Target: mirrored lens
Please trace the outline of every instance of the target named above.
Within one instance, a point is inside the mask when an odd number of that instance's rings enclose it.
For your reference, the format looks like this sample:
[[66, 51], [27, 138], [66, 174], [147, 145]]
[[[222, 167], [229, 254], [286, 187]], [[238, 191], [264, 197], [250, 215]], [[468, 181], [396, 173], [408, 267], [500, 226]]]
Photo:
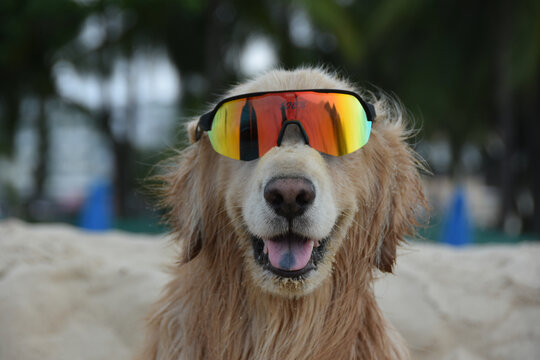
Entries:
[[309, 138], [310, 146], [321, 152], [331, 155], [338, 156], [351, 153], [366, 144], [370, 134], [371, 124], [362, 105], [356, 97], [350, 94], [334, 93], [323, 93], [312, 91], [270, 93], [228, 101], [221, 105], [214, 117], [211, 129], [208, 134], [213, 147], [219, 153], [234, 159], [247, 160], [252, 160], [262, 156], [273, 147], [277, 145], [277, 139], [284, 121], [297, 120], [301, 122]]
[[325, 94], [326, 96], [322, 98], [316, 94], [305, 94], [301, 100], [306, 102], [306, 106], [301, 106], [301, 111], [298, 115], [310, 140], [310, 145], [319, 151], [334, 156], [341, 156], [354, 152], [366, 144], [369, 138], [371, 127], [371, 122], [367, 120], [367, 114], [358, 99], [351, 95], [345, 94]]

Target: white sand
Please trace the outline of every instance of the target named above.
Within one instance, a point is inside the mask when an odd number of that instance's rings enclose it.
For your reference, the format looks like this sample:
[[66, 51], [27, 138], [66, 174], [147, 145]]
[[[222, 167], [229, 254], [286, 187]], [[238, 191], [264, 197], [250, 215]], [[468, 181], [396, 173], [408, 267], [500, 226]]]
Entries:
[[457, 249], [442, 246], [414, 243], [400, 253], [396, 275], [387, 276], [375, 285], [381, 307], [391, 321], [407, 340], [415, 359], [540, 359], [540, 244], [523, 244], [515, 246], [486, 246]]
[[[0, 222], [0, 360], [129, 359], [139, 346], [144, 334], [144, 318], [167, 280], [166, 265], [173, 264], [175, 251], [162, 236], [140, 236], [117, 232], [93, 235], [65, 225], [28, 225], [15, 220]], [[375, 286], [383, 310], [409, 343], [414, 359], [540, 359], [540, 245], [496, 246], [456, 249], [432, 245], [413, 243], [400, 254], [396, 275], [384, 276]]]

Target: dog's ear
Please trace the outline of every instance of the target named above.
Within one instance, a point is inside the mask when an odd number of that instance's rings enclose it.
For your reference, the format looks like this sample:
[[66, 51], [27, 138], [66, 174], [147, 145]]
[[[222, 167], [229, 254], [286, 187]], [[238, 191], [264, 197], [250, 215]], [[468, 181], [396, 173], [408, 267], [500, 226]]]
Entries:
[[191, 144], [195, 143], [197, 141], [196, 136], [197, 130], [198, 120], [194, 120], [189, 122], [186, 127], [187, 127], [187, 131], [189, 140]]
[[380, 185], [379, 209], [383, 212], [382, 226], [379, 233], [379, 242], [375, 264], [382, 272], [392, 272], [396, 257], [397, 246], [403, 241], [405, 236], [412, 235], [421, 215], [422, 209], [427, 209], [427, 203], [424, 193], [419, 171], [422, 166], [419, 159], [406, 143], [402, 124], [392, 124], [386, 135], [385, 142], [387, 146], [387, 151], [385, 155], [386, 174], [389, 178]]
[[195, 141], [195, 134], [196, 122], [192, 122], [187, 125], [190, 141], [195, 142], [180, 152], [177, 156], [171, 158], [165, 166], [165, 174], [159, 177], [162, 189], [162, 206], [166, 212], [166, 219], [181, 246], [182, 257], [181, 262], [189, 261], [198, 255], [203, 246], [203, 228], [205, 224], [205, 200], [207, 194], [211, 194], [212, 177], [208, 175], [212, 170], [212, 161], [206, 157], [212, 156], [207, 139], [202, 139]]

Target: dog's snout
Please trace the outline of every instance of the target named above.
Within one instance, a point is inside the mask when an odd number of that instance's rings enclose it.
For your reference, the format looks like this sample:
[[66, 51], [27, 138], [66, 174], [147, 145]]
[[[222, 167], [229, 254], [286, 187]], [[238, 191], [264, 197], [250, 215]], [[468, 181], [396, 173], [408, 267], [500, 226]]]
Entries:
[[264, 188], [264, 197], [267, 202], [274, 210], [277, 214], [290, 220], [295, 217], [302, 215], [305, 211], [313, 202], [316, 195], [313, 183], [307, 179], [298, 177], [288, 177], [286, 178], [276, 178], [269, 181]]

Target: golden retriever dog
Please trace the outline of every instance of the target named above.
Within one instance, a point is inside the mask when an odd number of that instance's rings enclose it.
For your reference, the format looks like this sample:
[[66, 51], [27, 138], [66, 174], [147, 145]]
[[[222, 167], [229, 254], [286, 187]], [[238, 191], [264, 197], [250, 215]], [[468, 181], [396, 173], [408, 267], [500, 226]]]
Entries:
[[[418, 214], [425, 202], [418, 170], [420, 163], [405, 140], [411, 134], [406, 128], [398, 104], [381, 95], [374, 95], [356, 88], [350, 83], [320, 68], [303, 68], [293, 71], [273, 70], [232, 88], [214, 110], [188, 124], [191, 144], [171, 161], [164, 176], [164, 201], [175, 236], [181, 247], [180, 258], [173, 270], [173, 276], [149, 321], [147, 343], [141, 359], [408, 359], [408, 352], [402, 339], [379, 311], [372, 285], [378, 271], [391, 272], [396, 259], [396, 248], [407, 234], [412, 234]], [[353, 131], [356, 116], [347, 116], [349, 110], [361, 113], [364, 120], [358, 126], [372, 124], [369, 139], [364, 145]], [[328, 137], [340, 143], [336, 148], [325, 148]], [[324, 124], [318, 129], [313, 120], [319, 117]], [[351, 136], [353, 147], [342, 139]], [[335, 100], [342, 97], [348, 103], [344, 105]], [[332, 132], [324, 132], [324, 125], [333, 128]], [[319, 102], [307, 102], [310, 95]]]

